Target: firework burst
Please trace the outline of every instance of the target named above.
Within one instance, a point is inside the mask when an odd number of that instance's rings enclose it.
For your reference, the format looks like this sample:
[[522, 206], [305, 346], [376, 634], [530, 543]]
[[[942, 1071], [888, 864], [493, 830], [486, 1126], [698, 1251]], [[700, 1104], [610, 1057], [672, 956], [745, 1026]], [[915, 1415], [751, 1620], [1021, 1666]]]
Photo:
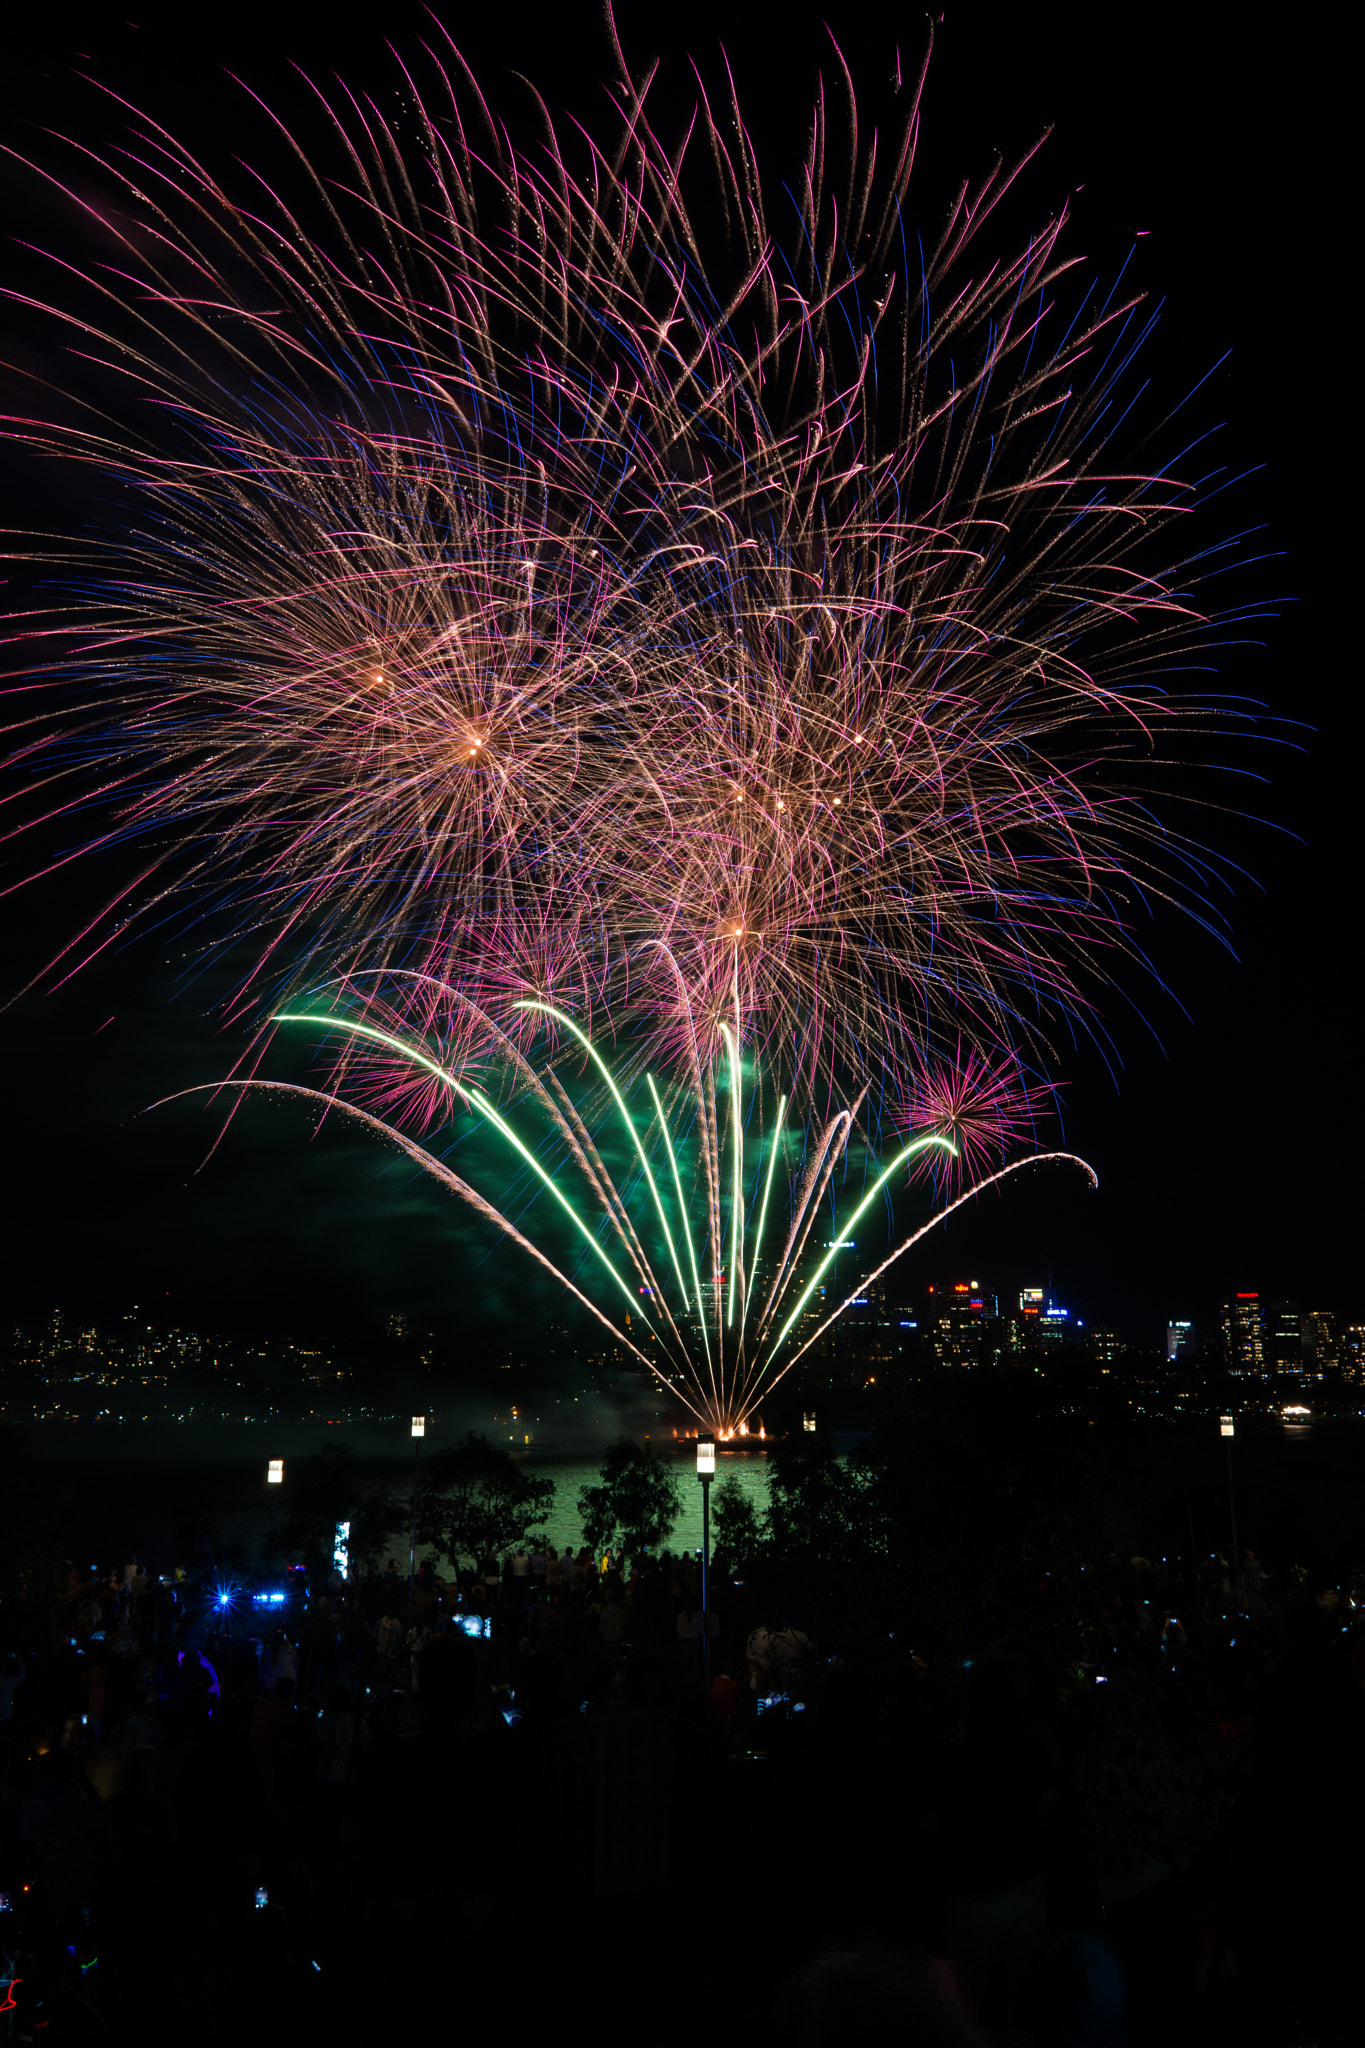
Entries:
[[[1164, 461], [1115, 463], [1105, 446], [1150, 320], [1137, 295], [1078, 286], [1054, 211], [1014, 256], [985, 260], [978, 239], [1021, 164], [964, 186], [928, 256], [907, 228], [923, 72], [900, 95], [891, 147], [818, 97], [798, 178], [765, 176], [729, 84], [666, 138], [621, 57], [601, 140], [544, 113], [544, 147], [514, 148], [452, 47], [434, 45], [400, 105], [337, 96], [316, 162], [287, 135], [295, 184], [243, 176], [231, 190], [176, 137], [140, 116], [98, 175], [120, 198], [88, 208], [106, 247], [80, 298], [26, 301], [123, 382], [125, 426], [11, 421], [15, 440], [122, 480], [134, 513], [81, 567], [103, 594], [24, 627], [25, 683], [64, 686], [15, 742], [14, 764], [51, 791], [50, 817], [105, 806], [100, 845], [128, 844], [144, 877], [120, 924], [175, 902], [196, 945], [241, 955], [226, 1010], [272, 1029], [324, 983], [358, 997], [333, 1078], [388, 1129], [428, 1129], [473, 1088], [490, 1116], [499, 1085], [540, 1088], [582, 1150], [553, 1061], [608, 1029], [624, 1081], [688, 1090], [712, 1265], [726, 1242], [741, 1293], [743, 1194], [740, 1077], [772, 1074], [824, 1182], [859, 1113], [901, 1125], [917, 1159], [947, 1137], [967, 1177], [1031, 1133], [1054, 1024], [1094, 1029], [1097, 991], [1137, 951], [1134, 918], [1159, 894], [1206, 917], [1216, 861], [1172, 829], [1155, 800], [1166, 761], [1222, 709], [1170, 691], [1170, 673], [1212, 636], [1181, 530], [1197, 492]], [[549, 1079], [529, 1065], [531, 1040], [549, 1031]], [[713, 1416], [734, 1415], [742, 1367]]]
[[[342, 1060], [362, 1092], [367, 1084], [416, 1121], [432, 1121], [431, 1088], [494, 1135], [520, 1165], [519, 1222], [397, 1125], [335, 1091], [249, 1078], [227, 1087], [308, 1101], [319, 1114], [351, 1118], [396, 1149], [528, 1252], [609, 1332], [616, 1345], [723, 1440], [742, 1433], [759, 1405], [855, 1298], [829, 1306], [825, 1285], [845, 1240], [900, 1176], [930, 1155], [957, 1159], [955, 1137], [929, 1128], [895, 1147], [887, 1159], [868, 1159], [856, 1195], [836, 1203], [862, 1100], [833, 1114], [822, 1127], [787, 1127], [788, 1097], [779, 1096], [767, 1125], [754, 1116], [763, 1099], [759, 1072], [742, 1069], [737, 1030], [719, 1027], [728, 1058], [723, 1073], [694, 1060], [662, 1088], [648, 1071], [633, 1091], [574, 1018], [532, 998], [515, 1006], [535, 1038], [548, 1025], [549, 1046], [529, 1050], [463, 992], [444, 989], [444, 1001], [461, 1016], [461, 1042], [480, 1041], [505, 1092], [501, 1102], [476, 1078], [472, 1061], [463, 1071], [376, 1019], [383, 1007], [373, 1001], [356, 1014], [314, 1008], [276, 1013], [275, 1024], [309, 1026], [343, 1042]], [[1071, 1152], [1031, 1152], [971, 1185], [906, 1236], [870, 1277], [875, 1280], [965, 1201], [1026, 1167], [1063, 1162], [1079, 1167], [1095, 1185], [1093, 1169]], [[947, 1106], [979, 1150], [989, 1090], [953, 1093]], [[577, 1257], [552, 1254], [545, 1213]], [[997, 1138], [1008, 1126], [1003, 1094], [992, 1093]], [[528, 1110], [551, 1144], [532, 1134]], [[814, 1235], [825, 1217], [832, 1237]], [[590, 1087], [574, 1087], [586, 1067]]]
[[601, 147], [555, 128], [534, 161], [511, 150], [452, 53], [433, 51], [433, 92], [394, 113], [345, 101], [333, 116], [334, 175], [311, 169], [296, 204], [268, 188], [234, 196], [175, 137], [144, 123], [105, 172], [123, 185], [123, 213], [99, 215], [120, 259], [94, 274], [106, 325], [79, 338], [123, 375], [143, 437], [14, 422], [17, 437], [125, 477], [138, 510], [103, 549], [108, 605], [52, 622], [84, 637], [67, 720], [45, 716], [21, 753], [87, 806], [92, 765], [111, 813], [107, 838], [154, 845], [147, 894], [180, 893], [198, 940], [254, 941], [239, 1003], [301, 987], [311, 973], [412, 964], [459, 985], [507, 920], [532, 933], [528, 979], [567, 968], [580, 1000], [645, 939], [686, 963], [698, 1011], [740, 971], [745, 1024], [812, 1078], [829, 1063], [908, 1071], [936, 1035], [1011, 1043], [1072, 1012], [1130, 946], [1134, 887], [1198, 895], [1212, 867], [1133, 798], [1132, 767], [1208, 711], [1165, 694], [1164, 673], [1206, 631], [1176, 537], [1193, 492], [1165, 467], [1115, 469], [1104, 438], [1147, 322], [1135, 295], [1069, 301], [1059, 212], [1012, 259], [981, 263], [974, 245], [1012, 175], [998, 166], [960, 199], [925, 265], [906, 268], [905, 222], [920, 96], [911, 86], [891, 152], [853, 125], [841, 146], [820, 95], [796, 201], [770, 202], [735, 101], [701, 98], [683, 139], [669, 148], [648, 124], [648, 85], [612, 89], [619, 138]]

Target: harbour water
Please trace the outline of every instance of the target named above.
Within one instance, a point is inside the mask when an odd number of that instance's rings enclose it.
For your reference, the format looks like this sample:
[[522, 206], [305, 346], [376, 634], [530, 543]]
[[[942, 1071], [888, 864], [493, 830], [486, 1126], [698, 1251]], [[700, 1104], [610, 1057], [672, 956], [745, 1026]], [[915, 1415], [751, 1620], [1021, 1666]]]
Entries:
[[[402, 1523], [391, 1539], [394, 1554], [406, 1555], [406, 1515], [415, 1465], [405, 1417], [381, 1424], [180, 1424], [24, 1428], [23, 1451], [37, 1468], [54, 1527], [66, 1530], [74, 1560], [111, 1566], [134, 1556], [155, 1571], [210, 1558], [238, 1571], [251, 1563], [287, 1501], [291, 1475], [325, 1443], [345, 1443], [366, 1486], [384, 1487], [398, 1499]], [[1365, 1462], [1365, 1417], [1240, 1418], [1230, 1464], [1215, 1414], [1173, 1423], [1135, 1423], [1091, 1440], [1092, 1453], [1105, 1470], [1113, 1540], [1121, 1550], [1228, 1547], [1234, 1509], [1240, 1539], [1280, 1573], [1359, 1553], [1359, 1511]], [[635, 1418], [603, 1413], [600, 1427], [548, 1430], [516, 1453], [527, 1469], [553, 1478], [557, 1492], [544, 1528], [558, 1550], [582, 1543], [578, 1493], [595, 1482], [605, 1445]], [[701, 1493], [690, 1443], [672, 1444], [671, 1433], [655, 1446], [673, 1460], [683, 1502], [671, 1545], [695, 1549], [701, 1541]], [[768, 1458], [762, 1446], [719, 1449], [717, 1481], [733, 1475], [760, 1511], [767, 1503]], [[422, 1455], [459, 1440], [468, 1426], [490, 1427], [485, 1415], [453, 1417], [424, 1441]], [[266, 1467], [272, 1457], [285, 1460], [284, 1488], [266, 1488]]]
[[[51, 1498], [81, 1562], [110, 1566], [134, 1555], [151, 1570], [164, 1572], [207, 1552], [239, 1567], [257, 1554], [273, 1520], [285, 1513], [291, 1470], [327, 1442], [344, 1444], [353, 1452], [364, 1484], [387, 1489], [405, 1503], [410, 1497], [415, 1461], [411, 1455], [391, 1454], [395, 1427], [188, 1423], [92, 1429], [47, 1429], [27, 1431], [29, 1455], [51, 1471]], [[598, 1479], [601, 1450], [552, 1442], [521, 1449], [516, 1458], [523, 1469], [553, 1479], [557, 1492], [542, 1529], [558, 1550], [582, 1545], [583, 1536], [577, 1496]], [[662, 1449], [678, 1477], [682, 1506], [669, 1543], [675, 1549], [701, 1546], [702, 1493], [690, 1444], [676, 1450], [668, 1440]], [[734, 1477], [760, 1513], [767, 1505], [767, 1460], [763, 1449], [720, 1447], [715, 1483]], [[280, 1489], [265, 1485], [267, 1463], [282, 1456], [286, 1476]], [[398, 1527], [391, 1541], [406, 1554], [406, 1531]]]

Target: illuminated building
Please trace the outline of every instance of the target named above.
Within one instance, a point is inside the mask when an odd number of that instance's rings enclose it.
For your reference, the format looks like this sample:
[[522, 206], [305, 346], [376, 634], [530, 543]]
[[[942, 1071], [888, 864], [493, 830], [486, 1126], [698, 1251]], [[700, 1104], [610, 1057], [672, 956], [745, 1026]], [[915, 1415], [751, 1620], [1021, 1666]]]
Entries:
[[1302, 1320], [1303, 1352], [1306, 1369], [1320, 1376], [1329, 1371], [1335, 1371], [1340, 1363], [1341, 1349], [1339, 1341], [1337, 1317], [1331, 1311], [1311, 1310], [1305, 1313]]
[[1168, 1321], [1166, 1337], [1166, 1357], [1168, 1364], [1187, 1362], [1193, 1358], [1197, 1348], [1197, 1331], [1189, 1319], [1173, 1319]]
[[1297, 1303], [1280, 1301], [1265, 1304], [1263, 1316], [1263, 1349], [1268, 1366], [1274, 1371], [1302, 1374], [1305, 1354], [1304, 1325]]
[[1038, 1339], [1046, 1349], [1054, 1349], [1069, 1343], [1082, 1326], [1079, 1322], [1074, 1322], [1068, 1309], [1050, 1300], [1038, 1318]]
[[1223, 1303], [1221, 1310], [1221, 1324], [1226, 1370], [1235, 1377], [1260, 1377], [1265, 1371], [1264, 1316], [1260, 1296], [1255, 1292], [1240, 1292]]
[[1347, 1383], [1359, 1386], [1365, 1383], [1365, 1323], [1347, 1324], [1343, 1329], [1340, 1350], [1340, 1368]]
[[930, 1300], [928, 1321], [934, 1352], [940, 1364], [952, 1367], [978, 1365], [986, 1359], [988, 1338], [997, 1319], [997, 1303], [994, 1296], [987, 1295], [975, 1280], [953, 1282], [928, 1289]]
[[1025, 1286], [1020, 1292], [1017, 1318], [1012, 1318], [1012, 1350], [1034, 1354], [1040, 1347], [1040, 1320], [1047, 1301], [1046, 1291], [1041, 1286]]

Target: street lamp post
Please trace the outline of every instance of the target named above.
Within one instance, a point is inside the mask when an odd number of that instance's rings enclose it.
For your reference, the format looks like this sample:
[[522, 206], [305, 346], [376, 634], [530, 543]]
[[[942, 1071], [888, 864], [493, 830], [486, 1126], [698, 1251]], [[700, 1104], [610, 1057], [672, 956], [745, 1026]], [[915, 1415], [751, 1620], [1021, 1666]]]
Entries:
[[410, 1609], [413, 1601], [415, 1568], [415, 1529], [419, 1465], [421, 1444], [425, 1434], [425, 1415], [414, 1415], [411, 1419], [411, 1436], [414, 1441], [414, 1474], [411, 1509], [409, 1599]]
[[[268, 1489], [283, 1484], [284, 1472], [284, 1459], [272, 1459], [268, 1461], [267, 1476]], [[274, 1492], [270, 1492], [270, 1534], [273, 1538], [274, 1526], [275, 1500]]]
[[1220, 1435], [1226, 1443], [1227, 1471], [1233, 1552], [1234, 1578], [1238, 1610], [1242, 1610], [1242, 1593], [1241, 1570], [1236, 1518], [1232, 1447], [1235, 1434], [1235, 1421], [1233, 1415], [1223, 1414], [1220, 1418]]
[[697, 1473], [702, 1485], [703, 1493], [702, 1597], [701, 1604], [703, 1681], [707, 1699], [710, 1691], [710, 1645], [708, 1588], [709, 1565], [709, 1489], [715, 1470], [715, 1442], [712, 1436], [698, 1438], [697, 1449]]

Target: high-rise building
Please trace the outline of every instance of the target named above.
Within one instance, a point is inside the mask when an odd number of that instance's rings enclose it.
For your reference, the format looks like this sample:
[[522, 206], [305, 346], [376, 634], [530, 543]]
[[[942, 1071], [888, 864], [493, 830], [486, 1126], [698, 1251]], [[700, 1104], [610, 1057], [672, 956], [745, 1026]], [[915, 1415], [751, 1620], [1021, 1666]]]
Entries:
[[1186, 1362], [1193, 1358], [1197, 1347], [1197, 1334], [1194, 1324], [1189, 1319], [1173, 1319], [1168, 1321], [1166, 1337], [1166, 1358], [1168, 1363]]
[[1025, 1346], [1031, 1348], [1041, 1345], [1051, 1349], [1071, 1341], [1074, 1332], [1082, 1327], [1071, 1316], [1070, 1311], [1057, 1302], [1050, 1285], [1045, 1289], [1039, 1286], [1027, 1286], [1021, 1289], [1019, 1301], [1021, 1329]]
[[1302, 1374], [1304, 1365], [1304, 1338], [1303, 1323], [1297, 1303], [1284, 1301], [1272, 1301], [1264, 1305], [1263, 1345], [1267, 1364], [1274, 1372]]
[[1357, 1385], [1365, 1384], [1365, 1323], [1346, 1324], [1342, 1331], [1340, 1347], [1340, 1368], [1348, 1384]]
[[1309, 1372], [1319, 1374], [1335, 1370], [1340, 1366], [1341, 1350], [1338, 1332], [1338, 1320], [1334, 1312], [1323, 1310], [1308, 1310], [1302, 1318], [1304, 1366]]
[[1260, 1295], [1255, 1292], [1240, 1292], [1224, 1302], [1220, 1311], [1226, 1370], [1236, 1377], [1261, 1377], [1265, 1370], [1264, 1315]]
[[1038, 1318], [1038, 1337], [1044, 1348], [1055, 1349], [1071, 1342], [1081, 1326], [1072, 1318], [1069, 1310], [1050, 1297]]
[[973, 1280], [952, 1282], [930, 1288], [926, 1320], [935, 1354], [941, 1364], [953, 1367], [979, 1364], [988, 1361], [988, 1336], [998, 1317], [998, 1301]]
[[1046, 1303], [1045, 1289], [1028, 1285], [1020, 1290], [1017, 1318], [1011, 1318], [1014, 1325], [1014, 1339], [1012, 1348], [1023, 1353], [1035, 1353], [1039, 1344], [1039, 1320]]

